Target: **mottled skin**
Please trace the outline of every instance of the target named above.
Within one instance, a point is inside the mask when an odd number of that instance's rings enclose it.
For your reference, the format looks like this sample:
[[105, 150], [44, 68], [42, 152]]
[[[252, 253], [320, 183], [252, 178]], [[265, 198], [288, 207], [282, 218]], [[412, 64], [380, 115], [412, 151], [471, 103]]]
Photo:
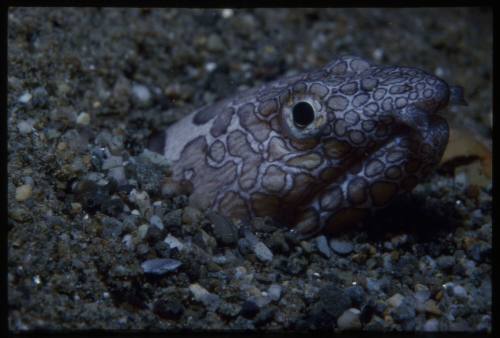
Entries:
[[384, 207], [399, 193], [411, 190], [437, 166], [448, 141], [448, 126], [446, 120], [435, 113], [448, 105], [449, 100], [460, 102], [461, 92], [458, 87], [450, 87], [442, 80], [416, 68], [374, 65], [362, 59], [348, 56], [339, 58], [318, 70], [278, 80], [200, 109], [169, 127], [152, 148], [161, 152], [172, 162], [174, 181], [187, 183], [192, 187], [191, 203], [201, 208], [210, 208], [230, 217], [269, 216], [291, 225], [302, 236], [311, 236], [323, 229], [338, 230], [361, 219], [372, 210]]

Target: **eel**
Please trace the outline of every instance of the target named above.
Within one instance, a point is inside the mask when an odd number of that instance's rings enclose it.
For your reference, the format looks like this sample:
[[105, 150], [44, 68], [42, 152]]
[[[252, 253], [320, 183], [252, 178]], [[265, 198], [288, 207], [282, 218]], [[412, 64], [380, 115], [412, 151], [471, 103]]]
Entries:
[[412, 67], [377, 65], [356, 56], [343, 56], [335, 59], [322, 68], [301, 74], [282, 78], [196, 110], [151, 138], [149, 148], [162, 154], [172, 163], [172, 180], [180, 187], [189, 187], [190, 203], [199, 209], [210, 209], [227, 217], [240, 219], [269, 216], [281, 223], [292, 227], [292, 231], [305, 238], [324, 231], [337, 232], [361, 220], [375, 210], [385, 207], [399, 194], [410, 191], [437, 167], [448, 142], [449, 128], [446, 119], [438, 114], [450, 104], [466, 105], [462, 87], [448, 85], [445, 81], [422, 70]]

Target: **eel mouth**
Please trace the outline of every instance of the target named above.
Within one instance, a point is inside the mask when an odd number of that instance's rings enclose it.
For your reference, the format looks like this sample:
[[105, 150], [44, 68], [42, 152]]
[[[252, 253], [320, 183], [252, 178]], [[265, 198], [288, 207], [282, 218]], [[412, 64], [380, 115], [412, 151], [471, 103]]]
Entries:
[[148, 140], [147, 148], [152, 151], [157, 153], [164, 154], [165, 147], [166, 143], [166, 132], [164, 129], [163, 131], [159, 131], [152, 133]]

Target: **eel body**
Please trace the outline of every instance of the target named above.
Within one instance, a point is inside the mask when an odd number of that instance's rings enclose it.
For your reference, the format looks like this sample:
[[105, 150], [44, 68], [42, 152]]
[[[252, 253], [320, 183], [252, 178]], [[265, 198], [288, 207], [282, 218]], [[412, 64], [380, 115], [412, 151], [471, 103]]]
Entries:
[[242, 219], [254, 216], [270, 216], [293, 227], [300, 234], [307, 237], [326, 229], [335, 231], [360, 220], [373, 210], [387, 206], [398, 194], [412, 189], [435, 169], [447, 145], [449, 130], [447, 121], [437, 114], [450, 103], [464, 104], [461, 87], [450, 86], [442, 80], [420, 69], [408, 67], [376, 65], [357, 57], [345, 56], [334, 60], [321, 69], [281, 79], [236, 95], [209, 106], [202, 107], [169, 127], [155, 139], [151, 148], [163, 154], [171, 161], [174, 181], [191, 188], [190, 202], [201, 209], [208, 208], [229, 217]]

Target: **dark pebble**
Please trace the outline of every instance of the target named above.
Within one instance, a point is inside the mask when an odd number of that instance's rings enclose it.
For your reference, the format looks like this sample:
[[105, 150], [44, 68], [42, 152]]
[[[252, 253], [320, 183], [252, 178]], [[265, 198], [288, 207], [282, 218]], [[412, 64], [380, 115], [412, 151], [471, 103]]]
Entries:
[[275, 308], [271, 307], [264, 307], [254, 319], [256, 326], [263, 326], [267, 324], [273, 320], [275, 312]]
[[271, 236], [270, 240], [265, 243], [267, 243], [269, 247], [273, 252], [286, 254], [290, 251], [290, 247], [287, 242], [285, 236], [282, 231], [275, 231]]
[[253, 231], [256, 232], [270, 233], [276, 231], [277, 227], [273, 224], [272, 219], [267, 217], [263, 218], [264, 217], [257, 217], [253, 219], [252, 226]]
[[436, 259], [436, 262], [439, 268], [446, 271], [452, 269], [455, 264], [455, 260], [453, 256], [441, 256]]
[[102, 221], [103, 227], [102, 234], [103, 238], [117, 238], [122, 234], [123, 230], [123, 223], [114, 218], [110, 217], [104, 217]]
[[391, 311], [391, 314], [395, 321], [400, 322], [406, 322], [411, 320], [415, 318], [416, 311], [415, 310], [415, 304], [406, 298], [405, 298], [401, 304], [396, 308]]
[[213, 234], [217, 242], [221, 246], [232, 246], [236, 244], [238, 239], [237, 231], [235, 227], [230, 220], [223, 216], [214, 212], [209, 212], [207, 216], [213, 224]]
[[166, 228], [180, 227], [182, 223], [182, 210], [178, 209], [179, 210], [174, 210], [167, 213], [163, 216], [162, 221]]
[[241, 312], [240, 310], [240, 315], [248, 319], [251, 319], [255, 317], [259, 311], [260, 310], [258, 306], [255, 302], [251, 301], [245, 301], [242, 305]]
[[252, 247], [252, 246], [249, 240], [245, 238], [240, 238], [238, 241], [238, 248], [241, 254], [245, 256], [253, 252]]
[[351, 307], [351, 300], [348, 294], [343, 290], [334, 285], [329, 285], [320, 289], [318, 293], [319, 300], [314, 304], [318, 309], [323, 311], [329, 316], [332, 321], [334, 321], [346, 310]]
[[479, 242], [474, 244], [473, 244], [469, 250], [467, 252], [471, 258], [477, 262], [482, 262], [490, 257], [492, 252], [492, 246], [485, 242]]
[[165, 300], [161, 299], [154, 304], [154, 313], [163, 318], [167, 319], [176, 320], [182, 317], [184, 312], [184, 308], [182, 304], [175, 300]]
[[154, 226], [149, 226], [145, 237], [147, 241], [151, 244], [161, 241], [163, 236], [163, 232], [158, 228]]
[[219, 307], [217, 311], [222, 316], [226, 318], [233, 318], [237, 316], [241, 311], [241, 306], [237, 304], [223, 302]]
[[123, 211], [124, 205], [122, 201], [119, 199], [115, 198], [113, 199], [109, 199], [105, 200], [101, 206], [101, 211], [106, 214], [112, 216], [117, 216]]
[[349, 296], [354, 307], [356, 307], [364, 302], [365, 298], [365, 293], [364, 289], [360, 286], [359, 285], [355, 285], [350, 287], [345, 290], [346, 294]]
[[144, 256], [148, 254], [150, 250], [150, 247], [148, 245], [144, 243], [141, 243], [137, 245], [136, 249], [136, 253], [140, 256]]
[[353, 244], [349, 242], [334, 239], [330, 240], [330, 246], [332, 250], [336, 253], [340, 255], [346, 255], [350, 254], [353, 250], [354, 248]]

